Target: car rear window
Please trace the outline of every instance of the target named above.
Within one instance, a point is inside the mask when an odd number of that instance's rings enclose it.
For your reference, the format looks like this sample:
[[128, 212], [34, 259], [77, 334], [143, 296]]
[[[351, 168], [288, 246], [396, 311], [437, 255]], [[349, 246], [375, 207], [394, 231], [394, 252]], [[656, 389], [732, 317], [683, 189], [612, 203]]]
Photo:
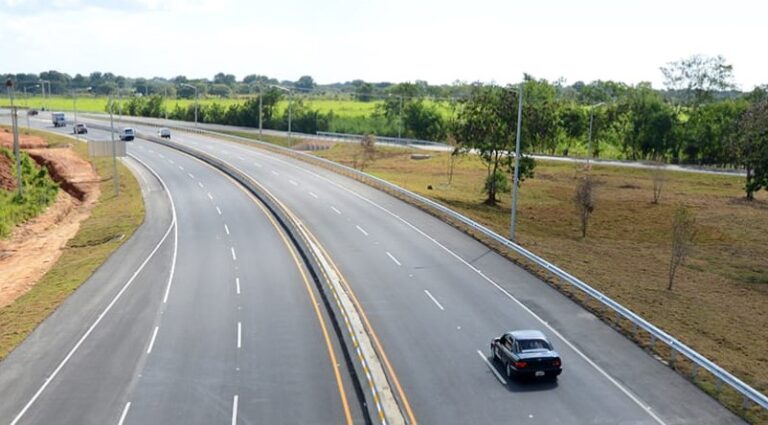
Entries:
[[532, 339], [528, 340], [519, 340], [518, 342], [519, 346], [522, 351], [551, 350], [551, 346], [547, 341], [539, 339]]

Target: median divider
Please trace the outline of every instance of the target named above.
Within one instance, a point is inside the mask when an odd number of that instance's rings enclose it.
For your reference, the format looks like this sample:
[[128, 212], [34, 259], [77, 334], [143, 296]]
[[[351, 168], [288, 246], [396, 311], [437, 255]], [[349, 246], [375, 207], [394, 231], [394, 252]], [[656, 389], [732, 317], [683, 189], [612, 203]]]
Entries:
[[[320, 294], [339, 340], [346, 361], [352, 375], [352, 380], [367, 423], [373, 423], [372, 418], [377, 418], [379, 423], [386, 425], [403, 425], [407, 423], [392, 386], [355, 305], [350, 298], [332, 264], [319, 243], [299, 219], [267, 189], [235, 166], [221, 159], [186, 145], [137, 132], [137, 137], [175, 149], [198, 159], [220, 170], [240, 184], [264, 204], [286, 233], [302, 258]], [[110, 131], [109, 126], [92, 124], [94, 128]]]

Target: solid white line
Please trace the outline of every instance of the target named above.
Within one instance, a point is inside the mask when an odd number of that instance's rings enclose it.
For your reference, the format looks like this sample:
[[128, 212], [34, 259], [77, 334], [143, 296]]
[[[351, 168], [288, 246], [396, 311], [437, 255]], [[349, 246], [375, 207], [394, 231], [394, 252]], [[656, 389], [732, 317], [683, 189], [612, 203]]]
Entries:
[[276, 176], [279, 176], [279, 173], [277, 171], [273, 170], [271, 170], [271, 173]]
[[319, 199], [318, 195], [314, 194], [316, 193], [310, 192], [309, 191], [309, 195], [316, 199]]
[[236, 425], [237, 421], [238, 405], [238, 395], [234, 395], [233, 403], [232, 418], [231, 425]]
[[480, 356], [483, 361], [493, 373], [496, 377], [503, 385], [507, 385], [507, 381], [503, 378], [496, 368], [491, 364], [481, 350], [477, 350], [478, 355]]
[[436, 304], [439, 309], [444, 311], [445, 309], [429, 291], [425, 289], [424, 291], [427, 296]]
[[204, 188], [204, 184], [203, 186], [202, 182], [198, 181], [198, 184], [200, 188]]
[[233, 260], [233, 261], [236, 260], [236, 255], [234, 247], [231, 247], [231, 252]]
[[147, 354], [150, 354], [152, 350], [154, 343], [159, 329], [159, 325], [154, 328], [153, 334], [150, 341], [147, 351]]
[[[45, 381], [14, 419], [10, 425], [16, 425], [47, 387], [55, 378], [79, 348], [122, 296], [149, 261], [166, 240], [172, 229], [176, 228], [176, 218], [171, 195], [167, 192], [172, 204], [173, 219], [164, 235], [147, 257], [144, 260], [120, 290], [76, 343]], [[143, 164], [145, 164], [132, 155], [128, 154], [134, 159]], [[171, 273], [173, 273], [175, 262], [174, 256]]]
[[213, 200], [213, 197], [209, 191], [207, 194], [207, 195], [210, 200]]
[[237, 327], [237, 347], [238, 349], [242, 347], [242, 327], [241, 322], [238, 322]]
[[127, 402], [119, 420], [118, 425], [123, 425], [129, 409], [131, 405], [131, 402]]
[[236, 293], [239, 295], [241, 292], [240, 284], [240, 280], [238, 276], [235, 281], [236, 285]]
[[330, 208], [336, 213], [340, 215], [342, 214], [341, 211], [336, 208], [332, 206]]
[[295, 185], [293, 186], [298, 186], [298, 183], [297, 182], [293, 180], [289, 180], [290, 184]]
[[222, 212], [218, 206], [216, 206], [216, 209], [219, 215], [222, 215]]
[[188, 172], [188, 176], [193, 179], [195, 178], [193, 174], [189, 173]]
[[324, 181], [362, 200], [379, 209], [412, 229], [454, 257], [460, 262], [475, 272], [531, 315], [544, 326], [548, 329], [586, 361], [596, 370], [654, 419], [658, 423], [664, 425], [665, 423], [654, 413], [650, 407], [643, 402], [601, 368], [544, 320], [494, 281], [486, 276], [478, 269], [473, 266], [457, 254], [445, 246], [422, 230], [393, 212], [364, 196], [326, 177], [279, 158], [274, 158], [267, 155], [263, 155], [266, 157], [311, 175]]
[[[174, 225], [174, 249], [172, 259], [171, 267], [167, 283], [166, 284], [166, 290], [164, 295], [163, 302], [165, 304], [167, 303], [174, 276], [178, 250], [178, 225]], [[174, 223], [177, 223], [177, 215], [174, 201], [169, 188], [163, 179], [159, 175], [157, 172], [135, 156], [128, 154], [134, 159], [145, 166], [150, 172], [154, 174], [166, 191], [171, 205], [171, 210]]]
[[227, 235], [230, 235], [230, 231], [226, 223], [224, 225], [225, 231]]
[[356, 225], [356, 228], [362, 233], [366, 236], [370, 235], [366, 232], [363, 228], [358, 225]]
[[386, 252], [386, 253], [389, 257], [397, 266], [401, 266], [401, 264], [397, 259], [397, 258], [393, 256], [390, 252]]

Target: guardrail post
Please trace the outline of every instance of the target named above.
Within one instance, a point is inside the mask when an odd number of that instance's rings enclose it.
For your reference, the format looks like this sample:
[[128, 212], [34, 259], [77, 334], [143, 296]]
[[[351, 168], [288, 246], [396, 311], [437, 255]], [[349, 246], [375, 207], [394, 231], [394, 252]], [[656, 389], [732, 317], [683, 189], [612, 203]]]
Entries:
[[638, 329], [638, 324], [635, 322], [633, 322], [633, 328], [632, 332], [633, 338], [635, 338], [637, 337], [637, 333], [639, 328]]
[[698, 370], [698, 365], [695, 363], [692, 365], [691, 378], [694, 384], [695, 383], [697, 382]]
[[655, 347], [656, 339], [655, 335], [651, 334], [650, 335], [650, 340], [648, 346], [649, 351], [653, 351]]
[[674, 369], [677, 351], [676, 350], [673, 346], [670, 345], [671, 352], [670, 357], [669, 363], [672, 368]]
[[719, 397], [720, 394], [722, 389], [722, 380], [715, 378], [716, 382], [715, 386], [716, 394]]
[[745, 395], [743, 395], [743, 399], [742, 406], [743, 410], [747, 410], [749, 407], [750, 402], [749, 398]]

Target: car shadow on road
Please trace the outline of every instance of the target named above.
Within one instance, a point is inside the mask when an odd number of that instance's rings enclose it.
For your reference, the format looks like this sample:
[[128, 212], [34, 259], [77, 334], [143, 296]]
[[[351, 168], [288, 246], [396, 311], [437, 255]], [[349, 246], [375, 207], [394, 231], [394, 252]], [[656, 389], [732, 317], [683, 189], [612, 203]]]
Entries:
[[[507, 383], [506, 388], [508, 391], [516, 393], [529, 392], [546, 391], [553, 390], [558, 387], [559, 378], [553, 378], [549, 377], [541, 378], [530, 377], [526, 378], [520, 377], [507, 377], [503, 366], [492, 358], [488, 358], [489, 361], [499, 375], [503, 377]], [[504, 385], [501, 382], [497, 381], [500, 385]]]

